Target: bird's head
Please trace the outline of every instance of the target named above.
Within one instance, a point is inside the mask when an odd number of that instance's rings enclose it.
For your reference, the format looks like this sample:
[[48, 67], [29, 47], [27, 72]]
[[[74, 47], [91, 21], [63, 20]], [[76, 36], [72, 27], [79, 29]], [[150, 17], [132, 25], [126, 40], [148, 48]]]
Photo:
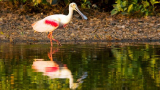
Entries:
[[82, 17], [83, 19], [87, 20], [87, 17], [79, 10], [77, 5], [75, 4], [77, 3], [72, 2], [74, 3], [70, 3], [69, 7], [70, 7], [74, 10], [78, 12]]
[[70, 7], [71, 7], [75, 10], [77, 8], [78, 8], [76, 4], [77, 3], [72, 2], [74, 3], [70, 3]]

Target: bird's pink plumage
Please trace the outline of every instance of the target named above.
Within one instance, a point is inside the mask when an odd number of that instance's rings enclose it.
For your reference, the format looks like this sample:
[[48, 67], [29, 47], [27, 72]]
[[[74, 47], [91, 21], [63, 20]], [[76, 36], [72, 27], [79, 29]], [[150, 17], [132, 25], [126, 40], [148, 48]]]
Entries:
[[56, 67], [46, 67], [45, 71], [46, 69], [46, 72], [55, 72], [60, 68]]
[[56, 27], [58, 26], [58, 23], [54, 21], [49, 20], [45, 20], [45, 24], [46, 24]]

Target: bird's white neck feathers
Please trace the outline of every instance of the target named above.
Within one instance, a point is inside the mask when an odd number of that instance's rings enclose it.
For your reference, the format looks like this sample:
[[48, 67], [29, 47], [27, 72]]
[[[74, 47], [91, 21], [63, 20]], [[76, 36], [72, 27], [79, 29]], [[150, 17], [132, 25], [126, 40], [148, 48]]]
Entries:
[[70, 21], [73, 15], [73, 9], [70, 5], [69, 7], [69, 14], [67, 15], [68, 23]]

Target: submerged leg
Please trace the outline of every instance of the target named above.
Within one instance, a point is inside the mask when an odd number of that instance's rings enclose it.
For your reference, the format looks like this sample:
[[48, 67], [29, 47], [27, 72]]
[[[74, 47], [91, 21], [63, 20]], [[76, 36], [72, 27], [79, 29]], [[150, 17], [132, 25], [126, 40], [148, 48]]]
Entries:
[[52, 61], [53, 61], [52, 54], [52, 45], [50, 48], [50, 52], [48, 54], [49, 59]]
[[54, 51], [51, 46], [50, 49], [50, 53], [49, 51], [48, 56], [51, 61], [53, 61], [53, 59], [52, 54], [56, 54], [54, 53], [58, 52], [59, 49], [57, 48], [56, 47]]

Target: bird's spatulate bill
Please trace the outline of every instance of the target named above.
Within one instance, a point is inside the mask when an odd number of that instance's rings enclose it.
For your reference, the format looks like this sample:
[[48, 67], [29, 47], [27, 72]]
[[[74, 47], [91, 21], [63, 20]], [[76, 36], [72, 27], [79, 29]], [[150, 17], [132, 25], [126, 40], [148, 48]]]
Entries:
[[78, 8], [77, 6], [75, 9], [80, 15], [81, 15], [83, 19], [87, 20], [87, 18]]

